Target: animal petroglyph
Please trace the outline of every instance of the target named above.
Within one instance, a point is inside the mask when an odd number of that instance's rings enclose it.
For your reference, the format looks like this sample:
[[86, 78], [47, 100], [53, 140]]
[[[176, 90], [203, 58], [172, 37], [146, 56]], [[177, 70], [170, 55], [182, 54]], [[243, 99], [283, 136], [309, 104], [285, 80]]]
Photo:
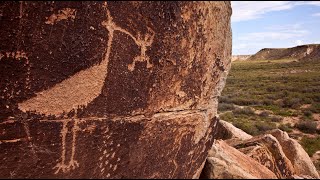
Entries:
[[107, 16], [107, 20], [102, 22], [102, 25], [109, 31], [108, 38], [107, 47], [104, 59], [100, 63], [89, 68], [81, 71], [51, 88], [35, 94], [37, 96], [18, 104], [19, 109], [25, 112], [30, 111], [35, 111], [47, 115], [54, 115], [58, 116], [64, 112], [68, 112], [81, 106], [85, 106], [100, 95], [107, 76], [107, 72], [113, 39], [114, 31], [119, 31], [130, 36], [140, 48], [141, 52], [139, 56], [135, 57], [132, 64], [128, 65], [128, 70], [133, 71], [135, 66], [135, 62], [147, 61], [147, 68], [153, 67], [151, 66], [150, 59], [146, 54], [147, 47], [151, 46], [154, 36], [154, 31], [148, 27], [148, 30], [152, 34], [146, 34], [143, 39], [139, 34], [137, 39], [126, 30], [118, 26], [114, 23], [109, 11], [106, 6]]

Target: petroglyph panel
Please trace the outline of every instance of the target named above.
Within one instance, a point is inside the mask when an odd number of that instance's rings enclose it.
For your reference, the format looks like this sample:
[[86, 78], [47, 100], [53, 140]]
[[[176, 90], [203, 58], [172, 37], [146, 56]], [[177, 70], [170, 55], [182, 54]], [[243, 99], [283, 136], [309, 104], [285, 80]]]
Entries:
[[[28, 177], [43, 178], [53, 177], [60, 178], [82, 177], [87, 178], [93, 177], [100, 178], [108, 177], [112, 178], [129, 177], [133, 178], [152, 177], [157, 178], [164, 177], [168, 178], [179, 177], [192, 177], [195, 167], [200, 166], [206, 156], [199, 152], [207, 151], [212, 140], [212, 130], [216, 120], [208, 120], [210, 130], [201, 135], [197, 143], [190, 143], [197, 132], [196, 126], [206, 126], [200, 122], [206, 117], [205, 112], [180, 112], [173, 118], [164, 114], [150, 119], [144, 118], [137, 120], [138, 117], [111, 119], [97, 118], [81, 119], [39, 120], [29, 120], [25, 122], [28, 126], [29, 136], [21, 140], [17, 141], [10, 135], [4, 134], [0, 135], [3, 161], [0, 162], [1, 177], [10, 177], [10, 173], [14, 172], [16, 178]], [[0, 124], [0, 128], [7, 132], [11, 127], [19, 125], [20, 121], [11, 121], [13, 122]], [[178, 165], [185, 162], [190, 162], [181, 167]], [[26, 131], [24, 133], [22, 137], [26, 137]], [[16, 162], [21, 163], [16, 167]], [[168, 166], [165, 168], [160, 168], [164, 166]]]
[[223, 88], [225, 79], [230, 67], [231, 45], [230, 17], [231, 7], [229, 2], [76, 2], [24, 2], [1, 2], [0, 31], [0, 136], [0, 156], [3, 160], [0, 164], [0, 178], [172, 178], [188, 178], [195, 177], [205, 159], [208, 149], [212, 144], [216, 121], [217, 97]]

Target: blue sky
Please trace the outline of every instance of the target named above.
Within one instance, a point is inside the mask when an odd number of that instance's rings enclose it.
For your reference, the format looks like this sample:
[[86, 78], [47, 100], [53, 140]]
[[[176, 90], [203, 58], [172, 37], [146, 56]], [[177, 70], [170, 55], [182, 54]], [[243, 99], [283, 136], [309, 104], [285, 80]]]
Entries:
[[320, 43], [320, 1], [231, 1], [233, 12], [231, 20], [232, 28], [233, 47], [232, 53], [235, 55], [240, 55], [253, 54], [263, 48], [273, 48], [292, 47], [303, 44]]

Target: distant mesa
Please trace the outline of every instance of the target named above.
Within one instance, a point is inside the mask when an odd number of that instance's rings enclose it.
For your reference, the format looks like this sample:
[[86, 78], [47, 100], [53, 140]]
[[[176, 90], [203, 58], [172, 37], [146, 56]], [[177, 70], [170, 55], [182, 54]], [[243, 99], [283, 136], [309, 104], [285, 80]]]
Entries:
[[264, 48], [259, 51], [255, 54], [250, 56], [251, 55], [233, 55], [232, 57], [232, 61], [247, 60], [271, 60], [286, 59], [290, 59], [302, 61], [307, 60], [319, 60], [320, 58], [320, 44], [305, 44], [307, 45], [302, 45], [294, 47], [288, 48]]
[[248, 59], [251, 55], [233, 55], [231, 60], [232, 62], [235, 61], [243, 61]]

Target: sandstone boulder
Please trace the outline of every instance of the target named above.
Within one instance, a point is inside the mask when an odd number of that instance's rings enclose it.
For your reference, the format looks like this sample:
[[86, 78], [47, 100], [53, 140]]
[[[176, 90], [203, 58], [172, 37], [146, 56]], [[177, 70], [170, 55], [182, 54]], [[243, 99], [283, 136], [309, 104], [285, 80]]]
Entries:
[[231, 65], [231, 33], [230, 26], [231, 6], [229, 1], [211, 2], [151, 2], [53, 1], [40, 2], [9, 1], [1, 3], [0, 10], [0, 136], [0, 178], [197, 178], [213, 142], [217, 119], [216, 115], [218, 98]]
[[278, 129], [276, 129], [269, 132], [267, 132], [273, 135], [273, 136], [277, 138], [282, 147], [283, 151], [290, 160], [295, 170], [295, 173], [300, 176], [305, 175], [307, 175], [316, 178], [320, 178], [318, 173], [312, 161], [307, 153], [299, 143], [295, 140], [289, 137], [287, 133], [282, 131]]
[[314, 179], [316, 178], [306, 175], [299, 175], [301, 176], [297, 175], [292, 175], [294, 176], [290, 177], [290, 179]]
[[221, 140], [217, 140], [214, 144], [209, 152], [208, 157], [200, 178], [205, 179], [277, 179], [276, 175], [268, 169], [254, 160], [248, 156], [240, 152], [236, 149], [230, 146]]
[[236, 127], [230, 123], [222, 120], [219, 120], [217, 129], [216, 138], [218, 139], [222, 139], [224, 140], [236, 138], [236, 139], [245, 140], [252, 138], [253, 137], [242, 130]]
[[262, 135], [254, 137], [252, 139], [241, 141], [231, 143], [231, 145], [240, 151], [249, 156], [272, 171], [277, 177], [282, 179], [291, 177], [294, 173], [294, 169], [289, 159], [288, 159], [283, 151], [281, 146], [277, 139], [269, 134], [265, 134], [267, 135]]

